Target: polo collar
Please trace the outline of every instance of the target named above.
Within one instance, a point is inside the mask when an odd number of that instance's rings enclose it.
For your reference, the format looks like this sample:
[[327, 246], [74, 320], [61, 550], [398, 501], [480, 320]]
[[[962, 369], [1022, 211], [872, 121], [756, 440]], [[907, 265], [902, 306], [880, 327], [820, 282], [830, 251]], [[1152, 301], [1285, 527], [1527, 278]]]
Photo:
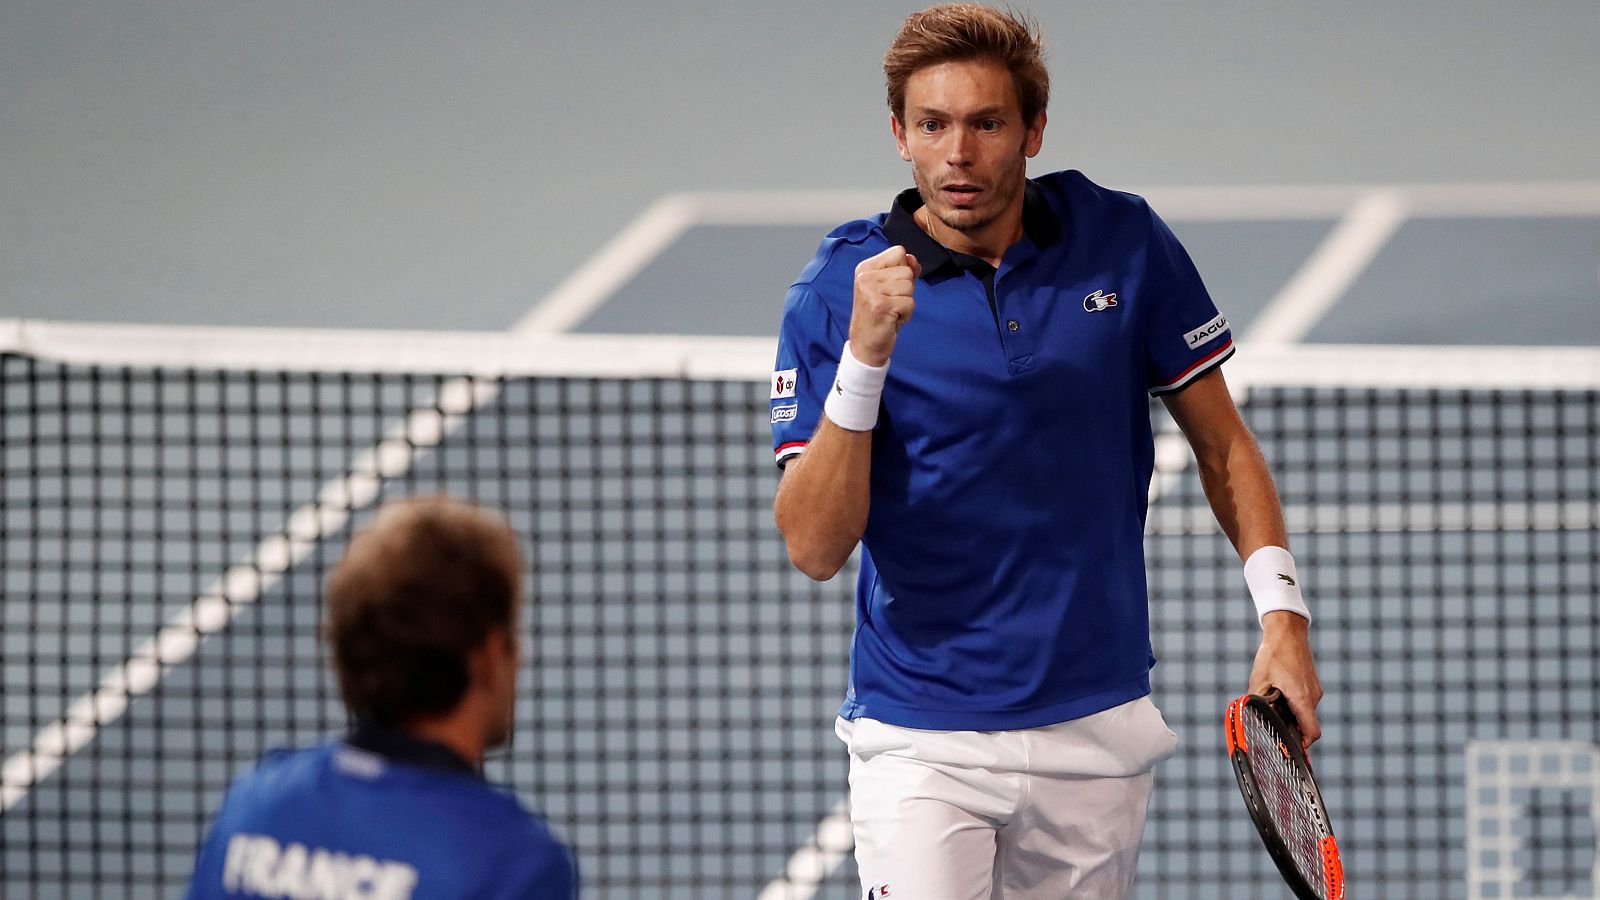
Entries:
[[[918, 189], [913, 186], [897, 195], [883, 227], [884, 234], [892, 243], [905, 247], [920, 263], [925, 276], [934, 273], [947, 266], [962, 270], [977, 270], [981, 273], [990, 268], [986, 262], [978, 258], [950, 250], [927, 234], [915, 221], [914, 215], [924, 204]], [[1023, 215], [1024, 236], [1038, 247], [1045, 247], [1060, 239], [1064, 226], [1032, 179], [1025, 181]]]

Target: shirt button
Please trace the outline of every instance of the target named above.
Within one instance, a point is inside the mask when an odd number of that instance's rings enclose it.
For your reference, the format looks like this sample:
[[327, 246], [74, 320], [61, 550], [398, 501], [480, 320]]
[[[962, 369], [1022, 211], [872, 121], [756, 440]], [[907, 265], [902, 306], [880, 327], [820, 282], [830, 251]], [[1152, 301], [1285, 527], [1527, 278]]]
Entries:
[[1007, 324], [1008, 330], [1012, 332], [1017, 332], [1020, 327], [1020, 323], [1016, 320], [1008, 320]]

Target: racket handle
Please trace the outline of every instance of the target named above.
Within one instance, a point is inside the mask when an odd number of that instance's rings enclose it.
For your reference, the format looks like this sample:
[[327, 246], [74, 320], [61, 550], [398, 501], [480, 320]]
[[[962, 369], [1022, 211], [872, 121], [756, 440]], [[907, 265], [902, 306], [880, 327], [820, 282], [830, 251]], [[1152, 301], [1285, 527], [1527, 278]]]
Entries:
[[1302, 751], [1306, 752], [1309, 765], [1309, 747], [1299, 728], [1297, 719], [1289, 705], [1283, 696], [1281, 691], [1274, 687], [1260, 696], [1280, 715], [1291, 729], [1300, 742]]
[[1280, 690], [1274, 687], [1260, 696], [1280, 714], [1289, 724], [1299, 727], [1292, 710]]

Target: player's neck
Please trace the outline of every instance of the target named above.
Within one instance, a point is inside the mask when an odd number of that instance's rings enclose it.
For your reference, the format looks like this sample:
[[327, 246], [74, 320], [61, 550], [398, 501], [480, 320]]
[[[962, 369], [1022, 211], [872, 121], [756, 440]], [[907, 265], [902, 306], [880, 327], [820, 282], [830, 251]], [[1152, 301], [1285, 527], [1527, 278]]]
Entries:
[[482, 726], [476, 716], [462, 715], [459, 707], [454, 711], [441, 716], [414, 720], [405, 726], [404, 731], [412, 737], [444, 746], [475, 767], [481, 768], [486, 750]]
[[969, 231], [956, 230], [937, 218], [926, 204], [912, 218], [932, 239], [951, 250], [982, 259], [997, 268], [1007, 249], [1023, 238], [1023, 196], [1021, 191], [1002, 214], [980, 228]]

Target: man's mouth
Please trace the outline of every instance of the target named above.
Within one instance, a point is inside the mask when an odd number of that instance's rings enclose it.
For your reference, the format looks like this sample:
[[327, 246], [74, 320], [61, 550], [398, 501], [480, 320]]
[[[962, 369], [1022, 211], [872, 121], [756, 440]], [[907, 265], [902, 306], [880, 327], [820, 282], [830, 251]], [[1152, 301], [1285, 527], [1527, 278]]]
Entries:
[[981, 192], [981, 188], [975, 185], [964, 183], [944, 185], [941, 190], [949, 202], [957, 206], [967, 206], [976, 200]]

